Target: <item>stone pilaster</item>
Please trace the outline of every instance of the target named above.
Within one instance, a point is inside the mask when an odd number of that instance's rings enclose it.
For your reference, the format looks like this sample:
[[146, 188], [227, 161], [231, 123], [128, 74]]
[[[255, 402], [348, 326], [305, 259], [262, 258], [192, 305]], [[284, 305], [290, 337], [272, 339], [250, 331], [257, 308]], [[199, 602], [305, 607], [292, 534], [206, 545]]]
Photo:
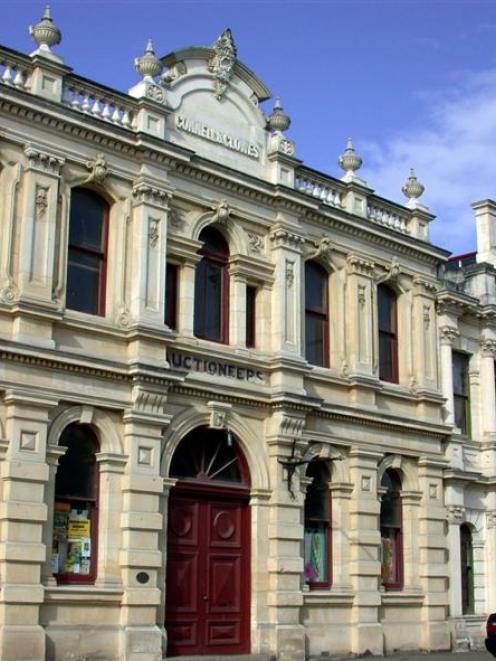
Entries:
[[134, 408], [127, 411], [124, 416], [124, 446], [128, 459], [123, 479], [123, 506], [121, 519], [122, 545], [120, 556], [121, 573], [124, 589], [121, 611], [122, 636], [120, 655], [130, 661], [157, 661], [162, 658], [163, 629], [157, 625], [156, 615], [161, 603], [161, 586], [157, 582], [163, 565], [162, 556], [163, 514], [160, 501], [163, 495], [163, 480], [160, 474], [160, 458], [163, 429], [169, 422], [170, 417], [165, 412], [166, 393], [161, 398], [158, 393], [150, 393], [137, 383], [133, 391]]
[[270, 433], [267, 438], [269, 471], [273, 477], [272, 492], [269, 508], [268, 590], [267, 599], [269, 621], [267, 635], [270, 652], [276, 655], [279, 661], [300, 661], [305, 655], [305, 638], [304, 629], [300, 622], [300, 609], [303, 604], [302, 585], [303, 564], [302, 553], [303, 528], [301, 513], [305, 497], [300, 489], [299, 474], [296, 470], [288, 483], [288, 471], [277, 461], [289, 459], [294, 446], [295, 453], [299, 453], [303, 428], [305, 420], [304, 416], [275, 412], [270, 422]]
[[417, 593], [421, 591], [418, 572], [420, 551], [417, 538], [420, 503], [422, 496], [421, 491], [408, 491], [402, 490], [401, 495], [402, 514], [403, 524], [403, 561], [404, 575], [403, 588], [405, 592]]
[[349, 529], [350, 506], [354, 487], [352, 483], [331, 481], [329, 484], [329, 489], [331, 493], [332, 502], [332, 590], [338, 592], [346, 592], [352, 589], [350, 573], [350, 548]]
[[438, 360], [436, 328], [435, 296], [437, 288], [435, 284], [420, 278], [415, 278], [414, 283], [412, 321], [413, 325], [411, 337], [416, 339], [412, 342], [413, 364], [412, 374], [416, 390], [434, 391], [438, 389]]
[[60, 458], [66, 453], [67, 449], [66, 447], [55, 445], [48, 445], [46, 453], [46, 461], [48, 465], [49, 476], [45, 488], [45, 502], [47, 505], [47, 521], [48, 525], [45, 525], [43, 531], [43, 541], [46, 551], [46, 559], [42, 569], [42, 581], [43, 585], [52, 586], [56, 586], [56, 579], [53, 577], [51, 559], [52, 555], [54, 506], [55, 502], [55, 483], [57, 470]]
[[234, 268], [230, 268], [230, 284], [229, 337], [230, 344], [239, 347], [245, 347], [246, 343], [246, 287], [247, 285], [246, 278]]
[[444, 504], [443, 470], [446, 466], [446, 462], [421, 457], [418, 463], [418, 476], [420, 490], [423, 494], [418, 514], [415, 543], [418, 547], [419, 564], [416, 570], [424, 595], [424, 600], [421, 612], [422, 628], [421, 648], [427, 650], [435, 650], [448, 649], [450, 644], [450, 634], [447, 622], [448, 608], [448, 563], [446, 533], [446, 511]]
[[45, 488], [49, 478], [49, 468], [46, 462], [46, 446], [49, 411], [58, 404], [56, 400], [44, 396], [37, 391], [17, 390], [7, 390], [4, 399], [6, 411], [6, 435], [9, 445], [1, 469], [3, 501], [0, 506], [1, 543], [0, 548], [0, 574], [2, 578], [2, 588], [0, 592], [0, 657], [6, 661], [17, 660], [45, 659], [45, 633], [39, 622], [39, 611], [44, 599], [44, 591], [41, 581], [42, 572], [46, 562], [46, 550], [43, 533], [47, 518], [47, 506], [45, 500]]
[[490, 587], [496, 585], [496, 498], [496, 494], [492, 494], [490, 509], [486, 513], [486, 547], [485, 551], [486, 555], [485, 561], [486, 567], [486, 575], [485, 577], [486, 589], [485, 593], [486, 597], [485, 611], [489, 613], [496, 611], [496, 591]]
[[496, 343], [496, 338], [486, 336], [481, 340], [480, 363], [480, 373], [481, 403], [483, 415], [481, 416], [482, 428], [482, 436], [487, 439], [496, 440], [496, 404], [495, 371]]
[[179, 260], [181, 264], [179, 275], [179, 283], [177, 295], [177, 331], [179, 336], [190, 338], [194, 336], [194, 312], [195, 280], [196, 266], [201, 260], [201, 256], [197, 253], [201, 246], [201, 242], [194, 240], [176, 236], [170, 236], [168, 243], [168, 248], [175, 260]]
[[450, 617], [460, 617], [462, 614], [461, 571], [461, 551], [460, 526], [463, 522], [465, 517], [465, 508], [461, 505], [447, 505], [448, 517], [448, 539], [450, 578], [449, 600], [450, 608]]
[[354, 447], [350, 453], [350, 478], [355, 487], [350, 506], [349, 516], [350, 574], [355, 597], [351, 617], [352, 632], [351, 639], [351, 653], [362, 654], [369, 650], [372, 654], [379, 655], [383, 653], [383, 635], [379, 617], [380, 598], [379, 585], [381, 567], [380, 562], [380, 534], [379, 525], [380, 503], [377, 497], [377, 463], [383, 457], [381, 453]]
[[453, 344], [459, 335], [459, 331], [456, 327], [449, 325], [444, 325], [439, 328], [440, 336], [440, 357], [441, 379], [441, 387], [443, 396], [446, 401], [445, 408], [445, 422], [454, 426], [454, 408], [453, 385], [453, 372], [452, 349]]

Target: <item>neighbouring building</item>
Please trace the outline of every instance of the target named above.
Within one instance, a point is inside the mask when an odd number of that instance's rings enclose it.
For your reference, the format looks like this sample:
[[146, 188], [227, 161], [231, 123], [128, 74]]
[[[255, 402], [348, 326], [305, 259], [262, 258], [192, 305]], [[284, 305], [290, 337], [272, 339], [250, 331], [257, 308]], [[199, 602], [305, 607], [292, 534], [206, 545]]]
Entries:
[[238, 58], [229, 29], [210, 47], [190, 47], [157, 59], [151, 42], [135, 64], [141, 79], [126, 95], [79, 76], [51, 50], [61, 36], [48, 12], [30, 31], [38, 47], [30, 56], [0, 47], [0, 655], [3, 661], [90, 658], [150, 661], [167, 656], [250, 654], [287, 661], [411, 649], [443, 650], [481, 644], [485, 614], [496, 606], [496, 413], [494, 359], [496, 348], [496, 201], [476, 203], [478, 253], [454, 259], [429, 241], [430, 211], [418, 201], [424, 189], [412, 172], [403, 189], [406, 207], [380, 198], [358, 174], [362, 162], [350, 141], [338, 162], [345, 174], [339, 179], [304, 166], [285, 132], [291, 123], [278, 101], [264, 115], [261, 106], [272, 93]]

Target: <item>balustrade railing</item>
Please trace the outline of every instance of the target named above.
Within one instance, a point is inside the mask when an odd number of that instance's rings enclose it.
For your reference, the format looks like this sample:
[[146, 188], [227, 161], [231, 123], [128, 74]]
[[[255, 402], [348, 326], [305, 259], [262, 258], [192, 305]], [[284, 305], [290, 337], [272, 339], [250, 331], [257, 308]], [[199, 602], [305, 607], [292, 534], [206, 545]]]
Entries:
[[125, 96], [110, 92], [81, 80], [74, 77], [68, 77], [64, 84], [62, 102], [73, 109], [88, 115], [93, 116], [124, 128], [128, 128], [132, 127], [134, 115], [132, 102]]
[[406, 234], [410, 232], [409, 225], [409, 217], [407, 213], [403, 214], [400, 211], [374, 200], [369, 202], [367, 206], [367, 217], [373, 222], [378, 224]]
[[342, 207], [342, 197], [341, 192], [337, 187], [332, 185], [331, 182], [326, 182], [310, 175], [301, 173], [296, 173], [295, 182], [295, 188], [301, 192], [319, 200], [325, 204], [336, 207]]
[[25, 90], [29, 88], [29, 78], [31, 73], [32, 67], [31, 63], [25, 62], [19, 57], [6, 53], [3, 49], [0, 53], [0, 83], [7, 86]]

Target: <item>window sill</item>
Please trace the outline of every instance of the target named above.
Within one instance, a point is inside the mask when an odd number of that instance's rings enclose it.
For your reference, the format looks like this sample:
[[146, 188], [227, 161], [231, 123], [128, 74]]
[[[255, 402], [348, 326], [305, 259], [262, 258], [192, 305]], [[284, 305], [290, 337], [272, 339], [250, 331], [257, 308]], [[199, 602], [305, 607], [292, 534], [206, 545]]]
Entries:
[[386, 606], [389, 605], [407, 606], [414, 605], [422, 605], [424, 601], [425, 593], [414, 590], [396, 590], [392, 589], [385, 592], [381, 592], [381, 603]]
[[354, 594], [350, 591], [333, 591], [332, 588], [328, 590], [303, 590], [303, 599], [304, 605], [311, 606], [323, 605], [334, 606], [340, 606], [351, 607], [354, 600]]
[[45, 587], [45, 601], [51, 603], [56, 603], [60, 604], [65, 603], [83, 602], [96, 603], [120, 603], [124, 592], [123, 587], [117, 587], [107, 588], [96, 585], [74, 585], [62, 585]]

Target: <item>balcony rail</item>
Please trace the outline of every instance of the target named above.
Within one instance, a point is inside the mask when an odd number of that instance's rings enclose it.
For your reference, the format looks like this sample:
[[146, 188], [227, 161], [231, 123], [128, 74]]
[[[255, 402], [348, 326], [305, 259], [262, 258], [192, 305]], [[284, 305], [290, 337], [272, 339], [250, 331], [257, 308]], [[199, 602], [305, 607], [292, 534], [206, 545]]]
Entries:
[[405, 234], [410, 234], [409, 222], [410, 220], [407, 210], [403, 213], [398, 209], [375, 199], [373, 200], [369, 200], [367, 206], [367, 215], [368, 219], [375, 223], [389, 228]]
[[26, 62], [22, 58], [1, 49], [0, 54], [0, 83], [7, 86], [19, 89], [26, 90], [29, 88], [29, 79], [31, 74], [32, 68], [31, 62]]
[[300, 172], [296, 171], [295, 182], [295, 189], [314, 198], [319, 200], [324, 204], [335, 207], [341, 208], [343, 205], [342, 194], [338, 187], [332, 184], [332, 182], [312, 175], [306, 172]]
[[127, 95], [120, 95], [116, 92], [112, 92], [74, 76], [69, 76], [64, 82], [62, 102], [66, 105], [82, 113], [95, 117], [124, 128], [132, 128], [134, 115], [134, 106]]

